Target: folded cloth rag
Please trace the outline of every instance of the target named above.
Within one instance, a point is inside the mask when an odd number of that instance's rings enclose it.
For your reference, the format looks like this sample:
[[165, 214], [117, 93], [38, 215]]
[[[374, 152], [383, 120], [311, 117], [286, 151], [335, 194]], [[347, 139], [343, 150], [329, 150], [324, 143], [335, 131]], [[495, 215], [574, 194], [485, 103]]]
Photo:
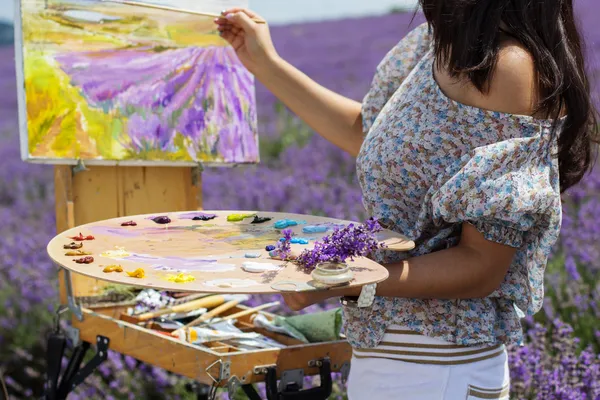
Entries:
[[254, 320], [254, 324], [274, 332], [284, 333], [305, 343], [312, 343], [332, 341], [340, 339], [340, 335], [342, 323], [342, 315], [341, 308], [338, 308], [322, 312], [298, 315], [287, 317], [276, 316], [271, 322], [261, 315]]

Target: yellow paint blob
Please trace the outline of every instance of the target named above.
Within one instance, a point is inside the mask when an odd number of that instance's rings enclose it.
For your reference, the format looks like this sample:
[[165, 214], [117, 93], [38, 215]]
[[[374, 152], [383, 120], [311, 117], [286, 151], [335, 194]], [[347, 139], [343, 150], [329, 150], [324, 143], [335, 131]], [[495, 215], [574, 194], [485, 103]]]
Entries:
[[81, 256], [92, 255], [92, 253], [90, 252], [85, 251], [81, 250], [72, 250], [65, 253], [65, 256]]
[[123, 272], [123, 269], [121, 265], [108, 265], [110, 266], [106, 266], [103, 270], [103, 272], [107, 273], [114, 272]]
[[182, 273], [178, 273], [180, 274], [174, 275], [171, 274], [167, 275], [167, 280], [171, 282], [178, 283], [185, 283], [195, 281], [195, 277], [191, 275]]
[[127, 272], [127, 274], [131, 277], [139, 278], [143, 278], [145, 277], [145, 273], [144, 269], [140, 268], [139, 268], [132, 272]]
[[120, 247], [116, 246], [116, 250], [108, 250], [100, 254], [101, 256], [109, 258], [121, 258], [128, 257], [130, 254], [126, 251], [125, 251], [124, 247]]
[[231, 214], [227, 216], [227, 221], [232, 222], [238, 222], [243, 220], [246, 218], [254, 217], [257, 214]]

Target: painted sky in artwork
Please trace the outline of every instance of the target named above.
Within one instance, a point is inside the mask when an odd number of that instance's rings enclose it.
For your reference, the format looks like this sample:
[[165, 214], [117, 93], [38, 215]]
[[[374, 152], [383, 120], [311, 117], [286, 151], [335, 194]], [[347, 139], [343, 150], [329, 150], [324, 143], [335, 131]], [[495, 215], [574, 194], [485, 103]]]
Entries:
[[[253, 77], [241, 64], [233, 51], [216, 33], [212, 18], [90, 0], [22, 0], [22, 43], [27, 125], [25, 158], [47, 160], [141, 161], [152, 164], [165, 162], [244, 163], [258, 161], [258, 144], [256, 128], [256, 109]], [[214, 9], [218, 0], [209, 0]], [[233, 0], [223, 0], [228, 6]]]

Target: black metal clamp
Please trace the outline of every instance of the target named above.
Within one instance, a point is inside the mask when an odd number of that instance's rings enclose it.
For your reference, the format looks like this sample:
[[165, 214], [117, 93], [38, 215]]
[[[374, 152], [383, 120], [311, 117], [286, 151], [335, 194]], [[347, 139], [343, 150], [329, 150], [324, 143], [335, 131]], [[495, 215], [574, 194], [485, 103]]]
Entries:
[[84, 381], [87, 377], [93, 373], [99, 365], [107, 359], [108, 355], [108, 349], [110, 340], [106, 337], [98, 335], [96, 342], [97, 349], [95, 355], [86, 365], [81, 368], [81, 364], [87, 352], [90, 348], [90, 343], [82, 342], [76, 345], [61, 379], [60, 375], [62, 364], [62, 359], [64, 355], [67, 342], [65, 334], [61, 331], [59, 326], [60, 316], [64, 309], [59, 308], [55, 322], [55, 329], [49, 336], [47, 342], [47, 375], [43, 400], [66, 400], [68, 394]]
[[[302, 382], [304, 377], [303, 370], [291, 371], [285, 371], [279, 384], [277, 381], [277, 370], [275, 366], [266, 367], [266, 375], [265, 379], [267, 400], [324, 400], [328, 399], [332, 392], [331, 361], [327, 358], [314, 362], [314, 365], [319, 367], [320, 380], [321, 380], [320, 386], [302, 390]], [[246, 384], [241, 387], [250, 400], [261, 400], [261, 398], [252, 385]]]

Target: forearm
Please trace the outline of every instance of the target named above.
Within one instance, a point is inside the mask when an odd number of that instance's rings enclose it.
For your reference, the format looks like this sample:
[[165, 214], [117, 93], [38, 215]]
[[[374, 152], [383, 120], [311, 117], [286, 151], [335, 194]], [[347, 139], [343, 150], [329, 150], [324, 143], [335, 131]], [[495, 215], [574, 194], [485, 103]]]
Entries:
[[267, 67], [255, 72], [256, 78], [292, 111], [318, 133], [326, 139], [354, 156], [358, 155], [363, 139], [361, 109], [360, 103], [335, 93], [320, 85], [281, 58], [277, 58]]
[[403, 262], [385, 265], [390, 275], [388, 279], [377, 286], [377, 296], [388, 297], [454, 299], [482, 298], [486, 296], [495, 290], [506, 273], [506, 269], [498, 265], [477, 251], [468, 247], [457, 246], [444, 250], [409, 259]]
[[[465, 299], [486, 297], [500, 285], [508, 269], [513, 253], [509, 252], [505, 255], [487, 254], [469, 246], [458, 246], [428, 254], [411, 258], [399, 263], [384, 265], [389, 271], [388, 279], [378, 284], [376, 296], [421, 299]], [[291, 299], [289, 303], [294, 309], [298, 310], [334, 297], [345, 296], [359, 296], [361, 287], [347, 289], [338, 289], [309, 294], [304, 297]]]

